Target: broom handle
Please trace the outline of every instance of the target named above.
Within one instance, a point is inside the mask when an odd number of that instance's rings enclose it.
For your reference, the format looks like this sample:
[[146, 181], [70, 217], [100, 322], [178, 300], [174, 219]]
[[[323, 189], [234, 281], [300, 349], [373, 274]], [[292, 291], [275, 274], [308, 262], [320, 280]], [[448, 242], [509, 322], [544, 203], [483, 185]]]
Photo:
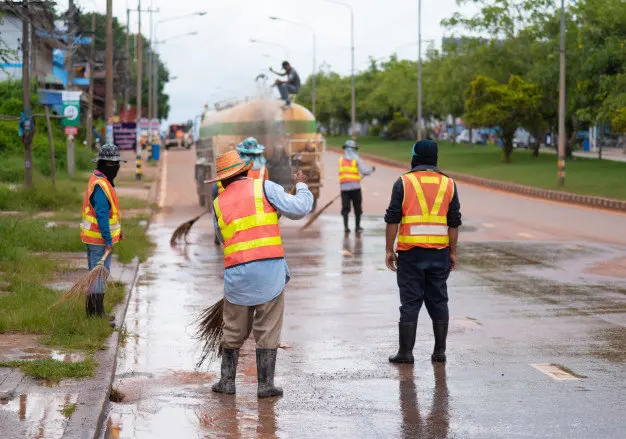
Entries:
[[96, 265], [96, 266], [100, 265], [104, 265], [105, 262], [108, 257], [112, 252], [110, 250], [106, 250], [103, 256]]

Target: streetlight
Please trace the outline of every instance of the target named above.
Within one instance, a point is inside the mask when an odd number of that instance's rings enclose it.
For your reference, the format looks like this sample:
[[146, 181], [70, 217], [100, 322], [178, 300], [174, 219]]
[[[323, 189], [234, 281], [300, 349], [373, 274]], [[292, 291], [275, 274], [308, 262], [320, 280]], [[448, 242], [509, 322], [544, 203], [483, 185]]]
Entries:
[[249, 41], [254, 44], [261, 44], [273, 46], [278, 47], [284, 50], [285, 54], [285, 59], [289, 59], [289, 51], [287, 46], [273, 42], [270, 42], [251, 38]]
[[[152, 70], [151, 74], [153, 78], [154, 90], [150, 90], [150, 99], [154, 102], [153, 109], [153, 114], [149, 114], [149, 118], [158, 118], [158, 57], [151, 53], [152, 59], [149, 65]], [[171, 17], [160, 20], [154, 25], [154, 39], [156, 42], [158, 34], [157, 33], [158, 25], [164, 23], [196, 16], [203, 16], [208, 13], [205, 11], [197, 11], [197, 12], [186, 14], [179, 16]]]
[[566, 109], [565, 100], [565, 86], [566, 76], [565, 53], [566, 46], [565, 43], [565, 1], [561, 0], [560, 42], [560, 76], [559, 99], [558, 124], [559, 135], [558, 142], [558, 185], [563, 186], [565, 182], [565, 113]]
[[[422, 116], [422, 66], [421, 43], [421, 0], [418, 0], [418, 74], [417, 97], [417, 125], [418, 123], [417, 133], [418, 141], [422, 139], [422, 126], [421, 122]], [[471, 139], [471, 132], [470, 137]]]
[[351, 118], [352, 136], [353, 140], [356, 139], [356, 108], [355, 85], [355, 58], [354, 35], [354, 15], [352, 6], [346, 3], [340, 1], [334, 0], [325, 0], [325, 1], [346, 7], [350, 9], [351, 31]]
[[314, 117], [316, 113], [316, 75], [317, 77], [316, 69], [316, 34], [314, 29], [310, 26], [306, 24], [285, 19], [273, 16], [269, 16], [270, 20], [277, 21], [281, 21], [297, 26], [303, 27], [311, 31], [313, 38], [313, 61], [312, 84], [312, 110]]

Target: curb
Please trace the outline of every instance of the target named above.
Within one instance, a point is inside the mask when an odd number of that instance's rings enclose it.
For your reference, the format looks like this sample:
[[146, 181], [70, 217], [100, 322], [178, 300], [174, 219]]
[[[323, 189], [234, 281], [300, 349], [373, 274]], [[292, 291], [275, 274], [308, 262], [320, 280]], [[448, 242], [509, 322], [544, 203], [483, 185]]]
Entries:
[[[578, 205], [621, 212], [626, 212], [626, 201], [600, 197], [546, 189], [489, 179], [456, 172], [446, 172], [446, 174], [456, 180], [475, 185], [530, 197]], [[406, 169], [407, 167], [406, 163], [400, 162], [395, 160], [384, 158], [368, 153], [359, 153], [360, 156], [374, 162], [384, 165]], [[326, 149], [338, 153], [342, 152], [341, 148], [329, 147]]]

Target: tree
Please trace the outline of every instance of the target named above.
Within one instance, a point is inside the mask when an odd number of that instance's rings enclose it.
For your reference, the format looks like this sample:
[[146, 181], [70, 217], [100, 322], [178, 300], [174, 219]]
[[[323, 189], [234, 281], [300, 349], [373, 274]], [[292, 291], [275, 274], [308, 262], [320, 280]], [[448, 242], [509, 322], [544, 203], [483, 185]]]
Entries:
[[466, 104], [466, 111], [465, 118], [472, 126], [484, 126], [495, 127], [503, 141], [503, 158], [505, 162], [510, 162], [513, 148], [513, 142], [516, 130], [520, 127], [531, 124], [535, 121], [541, 102], [542, 96], [538, 88], [535, 84], [528, 83], [518, 76], [511, 76], [508, 83], [501, 84], [491, 78], [479, 76], [471, 83]]

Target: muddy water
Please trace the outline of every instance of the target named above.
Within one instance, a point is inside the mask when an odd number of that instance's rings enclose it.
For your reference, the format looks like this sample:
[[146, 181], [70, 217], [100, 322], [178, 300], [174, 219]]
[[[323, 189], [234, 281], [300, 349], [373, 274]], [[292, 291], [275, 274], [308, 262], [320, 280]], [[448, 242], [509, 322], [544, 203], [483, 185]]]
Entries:
[[[201, 310], [220, 298], [222, 286], [221, 251], [214, 247], [209, 220], [200, 221], [185, 249], [170, 250], [168, 243], [171, 232], [184, 218], [158, 216], [151, 230], [159, 246], [154, 257], [141, 268], [140, 280], [132, 296], [126, 320], [128, 336], [119, 358], [115, 387], [124, 401], [111, 404], [106, 438], [408, 438], [621, 437], [624, 427], [624, 326], [624, 297], [618, 279], [580, 278], [584, 270], [573, 273], [568, 267], [583, 266], [603, 255], [601, 247], [575, 244], [512, 243], [466, 244], [459, 258], [460, 269], [450, 279], [451, 319], [447, 365], [431, 365], [429, 357], [433, 342], [427, 313], [421, 313], [415, 350], [415, 366], [391, 366], [386, 359], [397, 347], [397, 292], [394, 275], [384, 268], [383, 222], [379, 216], [365, 219], [366, 234], [360, 239], [342, 236], [339, 216], [324, 216], [311, 230], [303, 233], [292, 223], [284, 222], [283, 235], [293, 279], [287, 287], [283, 342], [279, 355], [276, 382], [286, 390], [283, 399], [256, 400], [256, 369], [253, 343], [247, 343], [241, 351], [236, 396], [214, 395], [210, 389], [220, 366], [214, 363], [201, 371], [194, 368], [199, 350], [193, 339], [194, 320]], [[556, 364], [584, 378], [557, 382], [530, 364]], [[620, 251], [605, 248], [614, 258]]]

